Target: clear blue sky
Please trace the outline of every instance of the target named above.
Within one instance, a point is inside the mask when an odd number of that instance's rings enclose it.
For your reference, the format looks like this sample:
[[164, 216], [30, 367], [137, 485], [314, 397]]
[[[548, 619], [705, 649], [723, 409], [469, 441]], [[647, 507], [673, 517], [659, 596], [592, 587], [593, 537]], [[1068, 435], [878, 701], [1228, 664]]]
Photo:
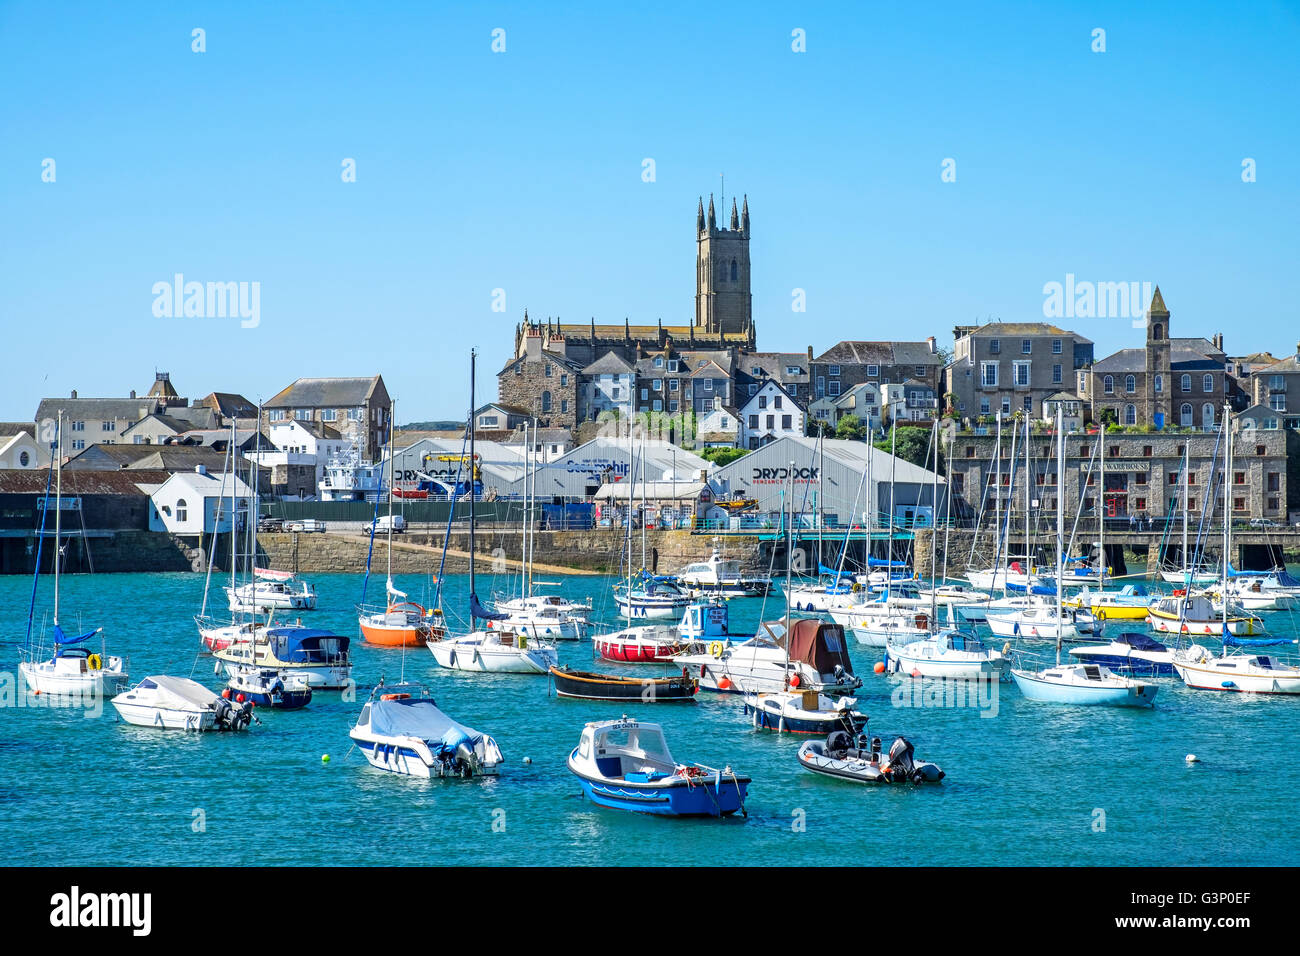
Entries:
[[[954, 323], [1041, 319], [1044, 282], [1079, 279], [1159, 283], [1179, 335], [1225, 333], [1228, 352], [1289, 351], [1300, 336], [1296, 227], [1300, 186], [1298, 7], [1281, 3], [915, 4], [591, 4], [549, 13], [542, 4], [70, 4], [0, 1], [0, 304], [6, 360], [0, 383], [0, 419], [29, 419], [42, 395], [110, 396], [147, 388], [160, 368], [192, 399], [218, 389], [266, 399], [297, 376], [384, 374], [402, 420], [461, 417], [467, 404], [467, 349], [481, 348], [481, 400], [491, 399], [521, 312], [573, 321], [689, 323], [693, 311], [695, 198], [720, 188], [750, 195], [754, 307], [761, 349], [823, 349], [843, 338], [949, 338]], [[189, 280], [261, 282], [260, 327], [220, 318], [155, 318], [152, 285], [181, 271]], [[1097, 343], [1097, 357], [1140, 340], [1128, 319], [1072, 322]], [[806, 289], [807, 313], [791, 313], [791, 289]], [[1256, 159], [1258, 182], [1241, 182], [1242, 158]], [[191, 53], [192, 28], [205, 28], [207, 53]], [[343, 158], [357, 160], [357, 183], [340, 181]], [[940, 182], [940, 163], [955, 158], [958, 182]], [[806, 30], [807, 53], [791, 52], [792, 29]], [[1093, 28], [1106, 30], [1106, 53], [1091, 52]], [[506, 53], [490, 51], [495, 27], [506, 29]], [[492, 289], [506, 289], [506, 313], [492, 312]], [[56, 160], [56, 183], [40, 181], [44, 158]], [[657, 181], [641, 181], [644, 157], [656, 160]]]

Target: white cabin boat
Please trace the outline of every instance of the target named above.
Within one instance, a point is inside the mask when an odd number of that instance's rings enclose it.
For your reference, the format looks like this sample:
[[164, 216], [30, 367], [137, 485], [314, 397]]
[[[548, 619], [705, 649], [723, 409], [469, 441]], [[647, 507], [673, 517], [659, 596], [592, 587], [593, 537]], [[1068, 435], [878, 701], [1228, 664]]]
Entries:
[[763, 596], [769, 593], [772, 587], [772, 579], [765, 574], [743, 572], [738, 560], [725, 558], [719, 548], [715, 546], [707, 560], [688, 565], [676, 574], [677, 583], [692, 596], [746, 597]]
[[886, 667], [894, 672], [918, 677], [961, 680], [1007, 680], [1010, 664], [1003, 651], [990, 647], [971, 632], [948, 628], [914, 642], [889, 642], [886, 647]]
[[441, 711], [434, 700], [421, 691], [408, 693], [405, 685], [386, 687], [381, 685], [364, 706], [349, 735], [371, 766], [393, 773], [422, 778], [498, 775], [504, 758], [494, 738], [457, 722]]
[[148, 676], [134, 687], [115, 696], [111, 702], [123, 721], [132, 725], [191, 731], [245, 730], [253, 718], [251, 704], [235, 704], [193, 680], [163, 675]]
[[1274, 694], [1300, 694], [1300, 667], [1284, 663], [1271, 656], [1258, 654], [1226, 654], [1215, 657], [1202, 645], [1193, 645], [1174, 654], [1173, 666], [1186, 685], [1195, 689], [1249, 693]]
[[494, 673], [548, 674], [551, 668], [558, 665], [558, 653], [554, 644], [499, 622], [491, 622], [491, 627], [427, 642], [428, 647], [440, 667], [463, 671]]
[[789, 641], [782, 622], [763, 624], [755, 636], [740, 642], [725, 640], [711, 642], [706, 651], [673, 656], [672, 662], [698, 674], [701, 688], [735, 693], [774, 692], [794, 689], [836, 694], [850, 693], [862, 685], [861, 679], [854, 675], [842, 626], [811, 618], [792, 621]]
[[231, 611], [264, 612], [274, 610], [314, 610], [317, 605], [317, 596], [314, 586], [304, 581], [297, 580], [295, 573], [264, 568], [254, 568], [255, 580], [238, 586], [228, 586], [224, 588]]

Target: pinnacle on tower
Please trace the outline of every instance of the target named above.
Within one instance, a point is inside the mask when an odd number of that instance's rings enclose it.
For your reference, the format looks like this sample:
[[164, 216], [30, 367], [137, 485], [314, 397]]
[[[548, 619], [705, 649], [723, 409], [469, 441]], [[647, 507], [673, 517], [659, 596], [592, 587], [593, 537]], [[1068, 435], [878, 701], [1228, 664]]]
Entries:
[[741, 220], [742, 228], [746, 235], [748, 235], [750, 228], [750, 223], [748, 206], [747, 201], [747, 194], [743, 198]]
[[733, 231], [739, 231], [740, 226], [738, 212], [736, 203], [733, 196], [733, 203], [730, 220], [729, 228]]
[[1153, 297], [1149, 307], [1148, 312], [1152, 314], [1168, 314], [1168, 310], [1166, 306], [1159, 288], [1157, 285], [1154, 291]]
[[707, 225], [709, 230], [713, 230], [716, 229], [716, 217], [714, 204], [712, 195], [711, 193], [708, 209]]
[[697, 216], [697, 233], [702, 233], [705, 229], [705, 220], [703, 203], [701, 195], [699, 202]]

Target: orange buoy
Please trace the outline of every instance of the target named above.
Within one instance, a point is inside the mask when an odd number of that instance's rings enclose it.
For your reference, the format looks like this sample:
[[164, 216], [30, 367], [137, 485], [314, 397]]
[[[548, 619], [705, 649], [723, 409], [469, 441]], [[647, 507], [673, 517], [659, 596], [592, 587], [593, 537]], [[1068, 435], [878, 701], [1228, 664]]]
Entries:
[[241, 704], [245, 702], [245, 698], [244, 694], [240, 693], [236, 697], [236, 702], [241, 703]]
[[798, 688], [801, 682], [799, 676], [796, 674], [790, 678], [789, 683], [790, 688]]
[[885, 672], [885, 664], [882, 662], [876, 662], [873, 669], [874, 673], [881, 674]]
[[727, 690], [733, 685], [729, 678], [724, 677], [719, 680], [718, 684], [719, 690]]

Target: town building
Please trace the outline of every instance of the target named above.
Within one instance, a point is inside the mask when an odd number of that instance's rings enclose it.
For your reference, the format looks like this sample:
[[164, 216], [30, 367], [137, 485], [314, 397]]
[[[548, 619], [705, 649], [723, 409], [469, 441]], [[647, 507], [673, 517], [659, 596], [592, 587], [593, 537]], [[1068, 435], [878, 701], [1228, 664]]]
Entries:
[[391, 401], [380, 374], [370, 377], [300, 378], [279, 392], [263, 406], [263, 426], [268, 428], [278, 422], [293, 420], [301, 422], [317, 422], [335, 429], [356, 444], [362, 455], [371, 461], [377, 461], [387, 440], [390, 428]]
[[946, 391], [959, 418], [965, 421], [989, 421], [999, 413], [1009, 416], [1014, 410], [1036, 414], [1045, 399], [1071, 385], [1076, 374], [1093, 363], [1093, 343], [1079, 334], [1042, 322], [993, 322], [980, 327], [959, 326], [954, 329], [953, 361], [946, 367]]
[[18, 423], [0, 422], [0, 469], [36, 469], [48, 467], [51, 458], [49, 448], [36, 441], [34, 436], [36, 429], [34, 423]]
[[811, 371], [814, 399], [825, 397], [834, 399], [859, 384], [883, 385], [915, 381], [929, 387], [936, 395], [944, 386], [944, 361], [938, 353], [936, 339], [932, 336], [922, 342], [841, 341], [815, 358], [809, 346], [807, 360]]
[[[202, 470], [172, 474], [157, 487], [146, 487], [152, 504], [148, 530], [195, 536], [228, 533], [232, 530], [232, 514], [236, 532], [244, 527], [252, 499], [252, 491], [238, 476], [231, 474], [214, 474]], [[233, 513], [231, 503], [232, 496], [235, 500]]]
[[774, 379], [768, 379], [759, 388], [739, 409], [739, 446], [751, 450], [781, 438], [804, 435], [806, 430], [805, 412], [797, 400]]
[[1289, 429], [1300, 429], [1300, 343], [1295, 353], [1265, 366], [1254, 368], [1250, 377], [1252, 404], [1265, 407]]

